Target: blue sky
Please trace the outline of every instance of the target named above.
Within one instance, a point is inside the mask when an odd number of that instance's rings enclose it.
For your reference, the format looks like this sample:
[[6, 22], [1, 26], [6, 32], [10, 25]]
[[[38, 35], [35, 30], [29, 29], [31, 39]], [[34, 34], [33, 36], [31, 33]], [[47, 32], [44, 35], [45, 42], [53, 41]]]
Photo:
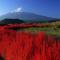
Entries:
[[47, 16], [51, 17], [60, 18], [60, 0], [0, 0], [0, 15], [2, 15], [8, 13], [12, 11], [12, 12], [15, 11], [15, 12], [18, 11], [16, 12], [21, 11], [30, 12], [35, 13], [41, 15]]

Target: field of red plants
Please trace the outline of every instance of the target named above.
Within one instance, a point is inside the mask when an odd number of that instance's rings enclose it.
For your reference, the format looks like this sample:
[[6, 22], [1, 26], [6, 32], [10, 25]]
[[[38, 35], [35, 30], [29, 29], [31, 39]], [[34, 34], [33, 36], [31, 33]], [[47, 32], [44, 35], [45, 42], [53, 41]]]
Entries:
[[[53, 36], [49, 35], [48, 35], [44, 32], [39, 32], [35, 33], [20, 31], [22, 32], [18, 32], [14, 30], [10, 30], [6, 29], [5, 30], [6, 26], [2, 27], [0, 29], [0, 54], [4, 59], [5, 60], [60, 60], [60, 40], [57, 38]], [[10, 27], [12, 27], [11, 25]], [[8, 26], [7, 28], [9, 28]]]
[[[21, 24], [10, 24], [3, 26], [4, 29], [5, 28], [9, 28], [18, 27], [22, 28], [23, 26], [23, 28], [34, 27], [41, 27], [52, 26], [46, 23], [46, 24], [37, 23], [39, 24], [35, 23], [23, 23]], [[2, 27], [2, 26], [0, 26], [1, 29]]]

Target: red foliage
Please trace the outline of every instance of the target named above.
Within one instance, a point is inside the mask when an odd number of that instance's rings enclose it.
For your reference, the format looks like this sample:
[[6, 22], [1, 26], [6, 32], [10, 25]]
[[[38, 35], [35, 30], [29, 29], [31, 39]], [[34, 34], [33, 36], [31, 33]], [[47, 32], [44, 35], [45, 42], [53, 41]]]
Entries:
[[17, 32], [13, 30], [9, 30], [5, 29], [6, 27], [7, 26], [3, 27], [0, 31], [0, 55], [2, 55], [5, 59], [6, 60], [60, 60], [60, 40], [56, 39], [56, 37], [48, 35], [50, 36], [48, 36], [44, 33], [46, 32], [39, 32], [35, 34], [33, 34], [29, 32]]
[[[37, 23], [39, 24], [35, 23], [23, 23], [19, 24], [10, 24], [3, 26], [3, 28], [4, 29], [17, 27], [23, 28], [27, 28], [35, 26], [36, 27], [46, 27], [51, 26], [49, 24]], [[2, 26], [0, 26], [1, 29], [2, 27]]]

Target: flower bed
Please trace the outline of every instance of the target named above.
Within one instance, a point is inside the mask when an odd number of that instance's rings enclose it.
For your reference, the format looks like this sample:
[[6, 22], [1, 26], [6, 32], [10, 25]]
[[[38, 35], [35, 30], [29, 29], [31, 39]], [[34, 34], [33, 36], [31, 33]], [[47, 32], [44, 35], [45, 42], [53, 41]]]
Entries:
[[13, 30], [1, 29], [0, 32], [0, 55], [6, 60], [60, 60], [60, 40], [59, 40], [53, 36], [48, 35], [47, 36], [45, 32], [38, 32], [33, 34], [29, 32], [17, 32]]

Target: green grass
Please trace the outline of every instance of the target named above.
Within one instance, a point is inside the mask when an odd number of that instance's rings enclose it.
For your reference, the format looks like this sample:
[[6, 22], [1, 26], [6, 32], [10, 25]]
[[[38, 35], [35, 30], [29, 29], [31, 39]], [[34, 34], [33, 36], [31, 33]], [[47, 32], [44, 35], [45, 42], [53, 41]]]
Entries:
[[53, 35], [60, 36], [60, 29], [58, 28], [51, 28], [43, 27], [45, 28], [35, 27], [32, 27], [28, 28], [24, 28], [23, 31], [35, 32], [44, 31], [48, 34]]

